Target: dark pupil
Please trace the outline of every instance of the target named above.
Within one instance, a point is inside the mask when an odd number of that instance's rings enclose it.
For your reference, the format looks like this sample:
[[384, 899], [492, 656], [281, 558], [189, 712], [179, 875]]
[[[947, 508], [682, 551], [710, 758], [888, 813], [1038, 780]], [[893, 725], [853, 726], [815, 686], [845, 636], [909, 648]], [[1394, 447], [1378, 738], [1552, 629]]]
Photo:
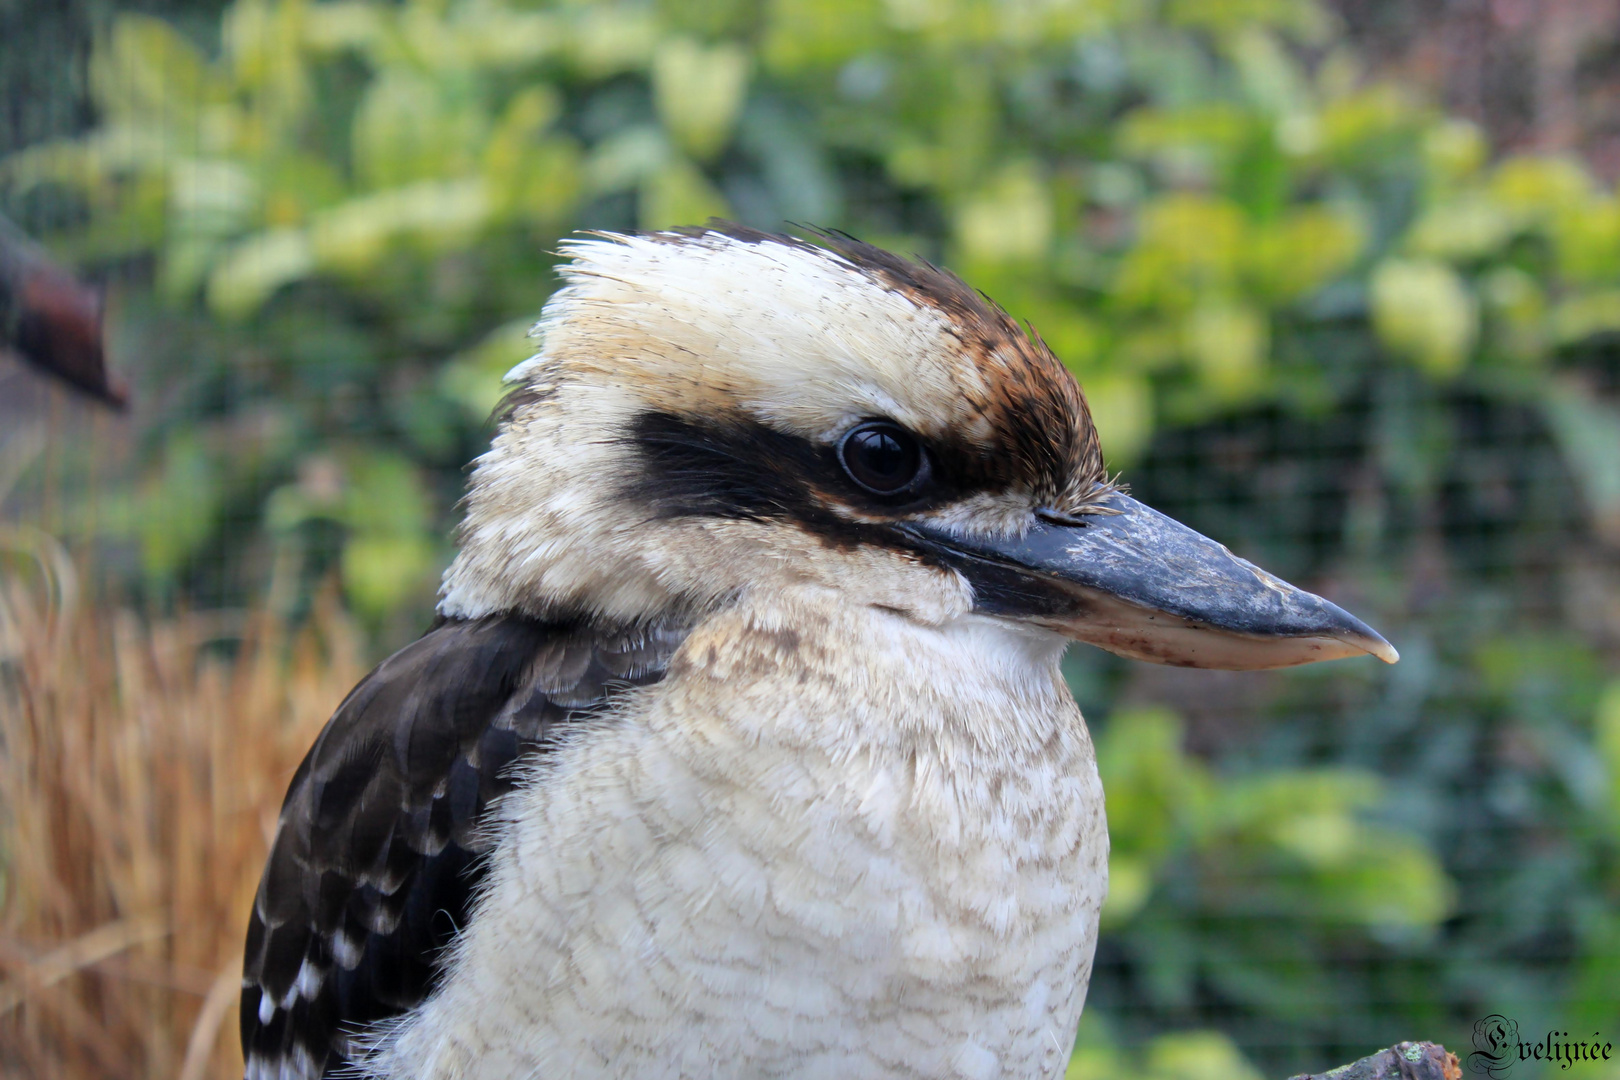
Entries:
[[895, 433], [883, 430], [856, 431], [850, 438], [846, 453], [848, 465], [856, 480], [878, 491], [889, 492], [905, 487], [916, 473], [919, 459], [916, 446], [908, 440], [903, 442]]

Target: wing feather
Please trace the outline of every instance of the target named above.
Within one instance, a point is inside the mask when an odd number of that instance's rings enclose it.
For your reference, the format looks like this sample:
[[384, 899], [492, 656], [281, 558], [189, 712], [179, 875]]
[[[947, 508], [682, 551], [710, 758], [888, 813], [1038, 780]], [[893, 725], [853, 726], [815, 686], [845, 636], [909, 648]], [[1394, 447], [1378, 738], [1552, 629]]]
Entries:
[[463, 926], [492, 840], [489, 811], [513, 786], [513, 763], [544, 751], [554, 735], [601, 712], [614, 688], [658, 681], [682, 634], [668, 629], [614, 631], [507, 616], [445, 622], [382, 663], [353, 690], [328, 723], [292, 780], [251, 915], [245, 950], [240, 1028], [248, 1080], [331, 1077], [350, 1062], [352, 1037], [368, 1024], [399, 1015], [420, 1003], [437, 983], [443, 951]]

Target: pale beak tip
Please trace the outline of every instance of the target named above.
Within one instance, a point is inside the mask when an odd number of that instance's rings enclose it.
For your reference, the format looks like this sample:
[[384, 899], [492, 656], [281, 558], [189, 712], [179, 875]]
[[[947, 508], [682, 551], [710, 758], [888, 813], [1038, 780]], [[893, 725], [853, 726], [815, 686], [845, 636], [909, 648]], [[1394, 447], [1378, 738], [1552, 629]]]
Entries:
[[1367, 651], [1366, 652], [1387, 664], [1394, 664], [1399, 661], [1400, 655], [1393, 645], [1380, 636], [1375, 635], [1370, 638], [1355, 642]]

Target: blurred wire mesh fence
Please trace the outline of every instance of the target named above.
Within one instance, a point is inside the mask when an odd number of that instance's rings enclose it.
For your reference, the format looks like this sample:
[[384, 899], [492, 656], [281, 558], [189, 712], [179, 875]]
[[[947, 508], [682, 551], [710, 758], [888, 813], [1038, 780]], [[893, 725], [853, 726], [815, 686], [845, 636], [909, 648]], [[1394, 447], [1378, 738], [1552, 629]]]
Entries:
[[[1113, 832], [1112, 894], [1073, 1076], [1238, 1077], [1325, 1067], [1409, 1037], [1467, 1048], [1474, 1020], [1498, 1012], [1530, 1032], [1620, 1029], [1620, 214], [1600, 109], [1620, 23], [1585, 11], [1567, 88], [1537, 84], [1550, 109], [1587, 103], [1555, 154], [1523, 125], [1493, 133], [1422, 100], [1415, 44], [1384, 75], [1369, 62], [1392, 53], [1376, 3], [818, 0], [615, 3], [180, 1], [3, 11], [0, 210], [107, 288], [112, 353], [136, 395], [128, 421], [101, 413], [13, 366], [0, 368], [0, 483], [7, 606], [0, 610], [0, 764], [6, 769], [0, 1061], [34, 1075], [176, 1075], [229, 964], [268, 805], [313, 729], [358, 673], [348, 641], [375, 658], [425, 627], [463, 473], [552, 279], [550, 250], [572, 228], [659, 228], [725, 215], [769, 230], [814, 223], [946, 263], [1036, 327], [1084, 383], [1111, 461], [1142, 498], [1292, 578], [1377, 617], [1405, 657], [1387, 672], [1349, 663], [1280, 674], [1182, 673], [1076, 651], [1067, 670], [1098, 736]], [[75, 941], [118, 927], [163, 931], [44, 981]], [[229, 1033], [189, 1056], [227, 1068]], [[197, 859], [219, 872], [199, 893]]]

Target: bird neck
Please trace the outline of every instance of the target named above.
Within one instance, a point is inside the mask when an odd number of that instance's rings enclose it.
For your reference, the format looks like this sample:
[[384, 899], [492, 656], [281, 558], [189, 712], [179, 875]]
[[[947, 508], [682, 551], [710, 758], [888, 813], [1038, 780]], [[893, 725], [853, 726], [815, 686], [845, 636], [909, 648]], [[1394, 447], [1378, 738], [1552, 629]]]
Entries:
[[[649, 720], [670, 729], [673, 740], [703, 770], [755, 769], [777, 756], [792, 761], [820, 798], [841, 794], [859, 803], [869, 790], [892, 785], [897, 811], [938, 819], [912, 822], [919, 835], [942, 835], [969, 847], [1023, 828], [1044, 814], [1076, 811], [1075, 801], [1100, 804], [1093, 751], [1085, 725], [1058, 669], [1064, 643], [1053, 635], [970, 614], [931, 625], [876, 607], [843, 603], [832, 590], [805, 588], [749, 599], [698, 624], [674, 658], [667, 681], [655, 690]], [[998, 814], [1003, 805], [1021, 804], [1021, 826]], [[1064, 796], [1055, 791], [1072, 781], [1080, 786]], [[764, 779], [737, 776], [736, 783], [754, 784]], [[741, 744], [749, 753], [729, 753]]]

